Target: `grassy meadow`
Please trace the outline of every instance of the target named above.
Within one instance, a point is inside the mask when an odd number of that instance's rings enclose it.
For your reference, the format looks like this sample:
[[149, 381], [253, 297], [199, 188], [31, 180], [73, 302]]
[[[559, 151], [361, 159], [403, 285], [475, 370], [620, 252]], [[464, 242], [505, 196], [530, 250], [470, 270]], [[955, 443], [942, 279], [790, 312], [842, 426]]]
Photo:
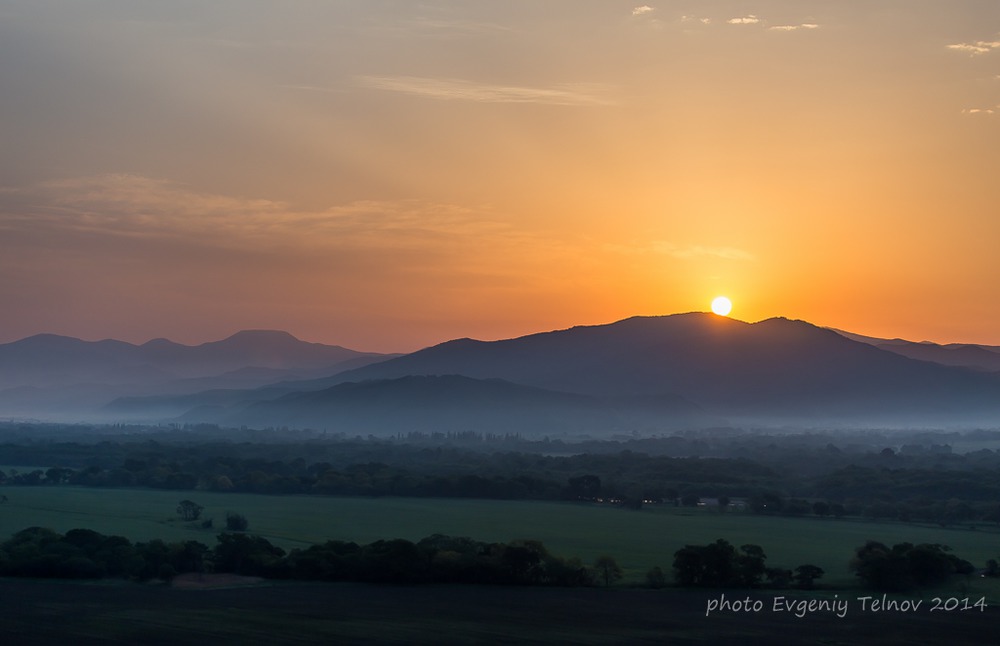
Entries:
[[[944, 528], [901, 523], [841, 519], [767, 517], [734, 512], [652, 506], [637, 511], [586, 503], [453, 499], [286, 496], [136, 489], [105, 489], [65, 487], [0, 487], [8, 502], [0, 505], [0, 538], [30, 526], [43, 526], [62, 532], [79, 526], [140, 541], [156, 538], [173, 541], [194, 539], [214, 546], [214, 535], [224, 527], [226, 511], [238, 512], [249, 518], [249, 530], [287, 549], [337, 539], [366, 543], [385, 538], [419, 539], [437, 532], [495, 542], [526, 538], [541, 540], [554, 554], [579, 557], [589, 564], [600, 554], [612, 554], [625, 569], [625, 582], [641, 582], [647, 569], [657, 565], [669, 572], [674, 552], [686, 544], [705, 544], [721, 537], [738, 546], [749, 542], [763, 546], [770, 565], [791, 568], [804, 563], [817, 564], [827, 572], [821, 583], [847, 585], [854, 581], [847, 567], [854, 548], [871, 539], [887, 543], [942, 543], [950, 546], [957, 555], [982, 568], [987, 559], [1000, 557], [1000, 535], [995, 528]], [[209, 531], [181, 521], [175, 510], [181, 499], [190, 499], [204, 506], [202, 518], [214, 518], [214, 528]]]

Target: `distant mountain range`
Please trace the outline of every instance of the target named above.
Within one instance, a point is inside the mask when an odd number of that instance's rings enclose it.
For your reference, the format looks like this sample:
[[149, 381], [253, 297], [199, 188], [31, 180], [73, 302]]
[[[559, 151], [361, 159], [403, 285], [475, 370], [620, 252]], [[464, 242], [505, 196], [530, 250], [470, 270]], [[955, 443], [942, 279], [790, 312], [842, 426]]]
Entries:
[[1000, 372], [1000, 346], [996, 346], [956, 343], [941, 345], [929, 342], [914, 342], [901, 339], [883, 339], [855, 334], [839, 330], [834, 330], [850, 339], [863, 342], [888, 351], [915, 359], [946, 365], [970, 368], [983, 371]]
[[397, 356], [356, 351], [337, 346], [303, 342], [283, 331], [246, 330], [222, 340], [189, 347], [160, 338], [138, 345], [112, 340], [89, 342], [70, 337], [43, 334], [0, 345], [0, 417], [35, 417], [45, 419], [92, 419], [105, 416], [98, 411], [110, 401], [128, 395], [174, 395], [221, 388], [253, 388], [283, 380], [313, 378]]
[[[12, 403], [32, 393], [40, 398], [71, 394], [75, 405], [86, 399], [95, 415], [108, 419], [205, 421], [254, 427], [306, 427], [360, 434], [468, 430], [533, 434], [618, 434], [728, 425], [1000, 426], [1000, 347], [933, 344], [871, 338], [777, 317], [753, 324], [702, 312], [658, 317], [636, 317], [605, 325], [577, 327], [493, 342], [458, 339], [405, 355], [379, 355], [302, 342], [281, 332], [244, 332], [219, 342], [189, 347], [158, 340], [138, 347], [113, 341], [94, 343], [43, 335], [0, 347], [0, 417], [19, 416]], [[108, 389], [95, 391], [95, 384], [116, 384], [117, 396]]]

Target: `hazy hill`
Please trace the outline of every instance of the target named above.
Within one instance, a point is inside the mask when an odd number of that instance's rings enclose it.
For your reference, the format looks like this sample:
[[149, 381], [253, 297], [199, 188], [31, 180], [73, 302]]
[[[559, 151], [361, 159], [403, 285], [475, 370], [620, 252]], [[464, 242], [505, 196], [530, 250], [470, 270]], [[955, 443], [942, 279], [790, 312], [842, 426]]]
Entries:
[[853, 340], [860, 341], [891, 352], [912, 358], [946, 365], [970, 368], [983, 371], [1000, 372], [1000, 347], [984, 345], [955, 343], [942, 345], [925, 341], [917, 342], [900, 339], [883, 339], [855, 334], [839, 330], [834, 330], [840, 334]]
[[339, 379], [350, 380], [398, 378], [405, 375], [460, 374], [477, 378], [498, 378], [534, 387], [604, 397], [638, 397], [679, 396], [713, 413], [763, 417], [868, 418], [937, 415], [963, 417], [1000, 412], [1000, 380], [993, 376], [908, 358], [803, 322], [777, 318], [750, 324], [710, 314], [695, 313], [660, 317], [636, 317], [606, 325], [581, 327], [493, 342], [460, 339], [385, 362], [340, 374]]
[[229, 425], [288, 426], [340, 431], [358, 434], [376, 433], [468, 431], [534, 434], [570, 432], [579, 433], [597, 432], [608, 433], [632, 429], [654, 415], [689, 422], [705, 420], [695, 406], [676, 398], [623, 407], [596, 397], [551, 391], [517, 384], [498, 379], [477, 379], [456, 375], [434, 375], [344, 383], [318, 391], [292, 393], [273, 400], [225, 410], [197, 409], [186, 416], [195, 419], [209, 417]]
[[[42, 347], [36, 369], [46, 365], [51, 379], [71, 371], [131, 371], [133, 383], [144, 370], [154, 375], [187, 373], [188, 377], [141, 389], [118, 387], [119, 396], [103, 414], [130, 419], [175, 417], [252, 426], [306, 426], [363, 432], [365, 428], [391, 432], [437, 426], [465, 430], [555, 430], [559, 428], [654, 431], [679, 426], [717, 426], [723, 418], [737, 424], [967, 425], [996, 425], [1000, 417], [1000, 374], [903, 356], [897, 347], [916, 353], [908, 342], [873, 343], [804, 322], [775, 318], [752, 324], [703, 312], [669, 316], [632, 318], [605, 325], [583, 326], [491, 342], [459, 339], [394, 358], [357, 353], [334, 346], [301, 343], [283, 332], [246, 332], [219, 342], [188, 347], [160, 341], [138, 346], [109, 341], [92, 344], [56, 337], [26, 339]], [[74, 388], [80, 398], [100, 399], [92, 382]], [[193, 373], [236, 365], [242, 366], [204, 379]], [[39, 394], [20, 385], [10, 398]], [[16, 349], [25, 367], [29, 356], [23, 343]], [[12, 356], [9, 345], [0, 347], [0, 363]]]
[[111, 340], [93, 342], [45, 333], [0, 346], [0, 417], [63, 418], [74, 415], [92, 417], [92, 413], [116, 397], [191, 393], [213, 388], [252, 388], [282, 380], [314, 378], [394, 356], [360, 352], [337, 346], [303, 342], [286, 332], [252, 330], [240, 332], [223, 340], [189, 347], [160, 338], [140, 345]]
[[359, 352], [341, 347], [300, 341], [286, 332], [259, 330], [239, 332], [223, 340], [192, 346], [183, 345], [163, 339], [157, 339], [138, 345], [112, 340], [91, 342], [69, 337], [43, 334], [0, 345], [0, 386], [15, 385], [48, 385], [72, 383], [81, 380], [96, 380], [103, 383], [167, 380], [171, 379], [213, 376], [246, 368], [297, 369], [323, 369], [360, 358], [381, 359], [386, 355]]

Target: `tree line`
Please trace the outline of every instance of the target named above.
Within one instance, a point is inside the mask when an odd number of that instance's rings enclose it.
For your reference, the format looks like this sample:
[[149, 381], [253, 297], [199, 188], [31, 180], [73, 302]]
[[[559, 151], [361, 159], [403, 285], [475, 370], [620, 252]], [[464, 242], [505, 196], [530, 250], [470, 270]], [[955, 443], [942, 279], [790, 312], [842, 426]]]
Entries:
[[[403, 539], [378, 540], [368, 544], [333, 540], [288, 552], [263, 537], [239, 532], [221, 532], [212, 548], [193, 540], [168, 543], [158, 539], [134, 543], [123, 537], [104, 535], [90, 529], [72, 529], [63, 534], [44, 528], [30, 526], [0, 544], [0, 576], [73, 579], [119, 578], [140, 581], [171, 578], [184, 573], [229, 573], [275, 579], [406, 584], [451, 583], [578, 587], [611, 584], [622, 577], [622, 569], [611, 555], [601, 555], [588, 567], [580, 559], [555, 556], [539, 540], [484, 542], [469, 538], [435, 534], [414, 542]], [[674, 554], [673, 573], [677, 586], [708, 588], [813, 588], [824, 573], [818, 566], [803, 563], [792, 570], [766, 566], [766, 553], [759, 545], [734, 546], [722, 538], [706, 545], [686, 545]], [[941, 585], [955, 575], [970, 575], [975, 568], [942, 545], [901, 543], [890, 547], [873, 540], [855, 550], [850, 568], [865, 586], [881, 591], [904, 591]], [[656, 566], [647, 573], [646, 585], [657, 589], [667, 584], [663, 571]]]
[[587, 567], [578, 558], [564, 558], [553, 554], [538, 540], [523, 540], [493, 543], [436, 534], [414, 542], [403, 539], [380, 540], [367, 544], [334, 540], [289, 552], [260, 536], [234, 532], [219, 533], [214, 548], [193, 540], [167, 543], [159, 539], [134, 543], [121, 536], [108, 536], [89, 529], [72, 529], [63, 534], [45, 528], [33, 527], [19, 531], [0, 545], [0, 576], [75, 579], [119, 578], [140, 581], [171, 578], [184, 573], [231, 573], [275, 579], [409, 584], [430, 583], [459, 583], [576, 586], [594, 586], [598, 570], [605, 566]]
[[[661, 438], [595, 442], [527, 441], [511, 436], [501, 439], [465, 434], [439, 438], [408, 435], [381, 439], [322, 438], [247, 431], [250, 442], [230, 441], [243, 436], [234, 431], [171, 431], [88, 436], [65, 429], [49, 439], [32, 425], [4, 431], [0, 424], [1, 450], [6, 464], [54, 464], [48, 468], [0, 471], [0, 485], [30, 486], [69, 485], [103, 487], [145, 487], [183, 491], [228, 491], [254, 493], [519, 499], [613, 500], [634, 508], [647, 500], [696, 505], [700, 498], [745, 499], [751, 512], [766, 514], [864, 517], [938, 523], [1000, 523], [1000, 451], [985, 449], [955, 454], [950, 443], [997, 441], [997, 433], [815, 434], [776, 436], [723, 429]], [[573, 485], [587, 476], [601, 483], [598, 488]]]
[[[737, 548], [723, 538], [706, 545], [687, 545], [674, 554], [673, 568], [676, 582], [682, 587], [735, 588], [785, 588], [793, 586], [800, 589], [811, 589], [825, 573], [822, 568], [812, 564], [802, 564], [792, 570], [779, 567], [767, 567], [765, 551], [758, 545], [748, 544]], [[976, 570], [971, 563], [952, 554], [949, 547], [941, 544], [924, 544], [900, 543], [890, 547], [878, 541], [869, 541], [855, 549], [849, 568], [865, 586], [878, 591], [900, 592], [943, 585], [954, 575], [970, 575]], [[657, 572], [651, 572], [648, 578], [652, 581], [657, 579]], [[1000, 569], [996, 568], [992, 576], [1000, 575]]]

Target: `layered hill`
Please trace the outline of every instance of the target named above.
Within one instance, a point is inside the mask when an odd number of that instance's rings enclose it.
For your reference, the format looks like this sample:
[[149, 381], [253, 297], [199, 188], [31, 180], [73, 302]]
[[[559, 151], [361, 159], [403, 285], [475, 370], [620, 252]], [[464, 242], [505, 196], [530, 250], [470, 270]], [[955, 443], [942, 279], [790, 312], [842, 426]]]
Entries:
[[191, 346], [158, 339], [139, 345], [112, 340], [91, 342], [69, 337], [44, 334], [0, 345], [0, 417], [38, 417], [42, 419], [78, 415], [89, 417], [110, 401], [126, 395], [159, 395], [193, 393], [212, 388], [253, 388], [287, 379], [301, 379], [331, 374], [395, 356], [360, 352], [338, 346], [304, 342], [285, 332], [248, 329], [222, 340]]
[[916, 359], [951, 366], [963, 367], [992, 372], [1000, 372], [1000, 346], [954, 343], [941, 345], [926, 341], [916, 342], [900, 339], [885, 339], [860, 335], [838, 330], [834, 330], [842, 335], [853, 340], [860, 341], [891, 352]]
[[1000, 380], [996, 375], [909, 358], [804, 322], [775, 318], [751, 324], [702, 312], [660, 317], [637, 317], [606, 325], [581, 327], [493, 342], [460, 339], [405, 356], [337, 375], [339, 380], [391, 379], [407, 375], [460, 374], [476, 378], [497, 378], [535, 387], [614, 399], [679, 397], [712, 414], [775, 420], [813, 418], [819, 423], [825, 418], [868, 420], [991, 420], [1000, 410]]
[[[389, 357], [356, 353], [339, 347], [304, 344], [283, 333], [244, 333], [218, 343], [178, 349], [162, 341], [135, 347], [111, 341], [84, 347], [59, 338], [67, 356], [39, 355], [34, 369], [56, 379], [52, 365], [79, 371], [116, 370], [141, 374], [185, 376], [101, 402], [103, 416], [116, 419], [211, 421], [228, 425], [307, 427], [357, 433], [393, 433], [411, 430], [471, 430], [534, 433], [627, 433], [736, 424], [747, 425], [1000, 426], [1000, 375], [978, 366], [925, 359], [951, 351], [939, 346], [916, 349], [901, 343], [878, 343], [800, 321], [777, 318], [751, 323], [700, 312], [658, 317], [636, 317], [605, 325], [583, 326], [497, 341], [453, 340], [408, 355]], [[208, 377], [197, 372], [234, 367], [233, 354], [243, 357], [242, 368]], [[79, 386], [82, 395], [97, 400], [92, 383]], [[33, 386], [23, 384], [5, 394], [20, 397]], [[9, 347], [0, 346], [0, 362], [11, 356]], [[903, 356], [926, 351], [927, 357]], [[81, 355], [95, 352], [98, 361]]]
[[633, 402], [628, 405], [598, 397], [554, 391], [521, 385], [499, 379], [478, 379], [457, 375], [410, 375], [397, 378], [347, 382], [317, 391], [295, 392], [277, 398], [214, 411], [206, 407], [191, 411], [186, 417], [196, 420], [205, 416], [231, 425], [252, 423], [256, 425], [301, 427], [364, 434], [392, 434], [416, 431], [428, 433], [473, 431], [493, 433], [550, 434], [606, 434], [668, 428], [704, 423], [707, 419], [698, 408], [678, 398], [667, 398], [654, 402]]

